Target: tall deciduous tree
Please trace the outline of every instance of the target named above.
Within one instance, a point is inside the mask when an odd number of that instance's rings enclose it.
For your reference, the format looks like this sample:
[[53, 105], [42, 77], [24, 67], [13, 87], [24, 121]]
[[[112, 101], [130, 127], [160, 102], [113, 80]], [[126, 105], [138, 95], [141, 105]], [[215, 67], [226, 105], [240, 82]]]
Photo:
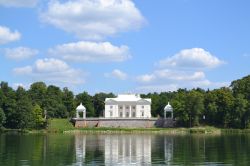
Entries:
[[110, 93], [106, 94], [107, 93], [98, 93], [94, 95], [93, 98], [93, 103], [95, 111], [95, 115], [96, 117], [103, 116], [103, 112], [105, 108], [105, 103], [104, 103], [106, 98], [110, 98], [114, 97], [114, 94]]
[[15, 121], [14, 116], [14, 115], [16, 111], [16, 95], [14, 91], [11, 87], [8, 86], [8, 83], [4, 82], [1, 82], [1, 89], [3, 96], [2, 104], [2, 108], [4, 112], [6, 117], [6, 121], [5, 126], [7, 128], [16, 128], [16, 123], [12, 122]]
[[2, 108], [0, 108], [0, 131], [2, 127], [5, 122], [6, 119], [4, 111], [3, 112]]
[[67, 111], [67, 115], [70, 117], [74, 117], [75, 113], [75, 108], [76, 106], [74, 104], [74, 95], [72, 91], [68, 90], [68, 88], [63, 88], [62, 97], [62, 101], [64, 105], [65, 106]]
[[32, 112], [32, 118], [34, 122], [34, 128], [39, 129], [43, 127], [44, 127], [45, 123], [45, 119], [43, 117], [43, 111], [39, 105], [37, 104], [33, 107]]
[[16, 92], [16, 111], [15, 111], [13, 119], [16, 124], [16, 128], [24, 129], [25, 128], [31, 128], [33, 125], [32, 107], [32, 103], [29, 97], [28, 96], [27, 92], [22, 87], [18, 87], [17, 91]]
[[202, 92], [196, 90], [192, 90], [188, 93], [186, 101], [186, 109], [189, 114], [190, 127], [191, 126], [197, 126], [199, 125], [199, 121], [201, 118], [201, 116], [204, 112], [204, 96]]
[[51, 86], [48, 86], [46, 95], [45, 104], [45, 108], [47, 112], [48, 117], [61, 118], [66, 118], [68, 116], [66, 108], [63, 103], [62, 98], [62, 92], [59, 87], [53, 85], [49, 85]]
[[32, 84], [31, 84], [30, 88], [28, 92], [30, 97], [32, 101], [33, 106], [34, 105], [37, 104], [41, 107], [44, 108], [46, 95], [47, 88], [45, 83], [43, 82], [36, 82]]

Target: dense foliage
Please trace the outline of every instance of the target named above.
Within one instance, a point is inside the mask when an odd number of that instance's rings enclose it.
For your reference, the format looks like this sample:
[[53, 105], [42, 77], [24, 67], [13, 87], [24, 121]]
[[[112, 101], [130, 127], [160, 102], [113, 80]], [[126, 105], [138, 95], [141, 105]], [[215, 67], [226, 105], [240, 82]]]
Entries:
[[[171, 102], [174, 109], [174, 117], [179, 125], [187, 127], [203, 125], [210, 125], [228, 128], [246, 128], [250, 127], [250, 75], [241, 79], [233, 81], [229, 87], [223, 87], [219, 89], [209, 90], [204, 90], [199, 88], [190, 90], [184, 89], [180, 89], [174, 92], [169, 92], [142, 94], [141, 97], [148, 97], [152, 99], [151, 112], [154, 117], [163, 116], [163, 110], [168, 101]], [[1, 82], [0, 89], [0, 127], [3, 126], [7, 128], [16, 128], [20, 129], [27, 128], [35, 128], [37, 129], [45, 127], [45, 111], [47, 118], [67, 118], [74, 117], [76, 106], [82, 103], [87, 109], [87, 117], [98, 117], [103, 115], [105, 97], [114, 97], [115, 95], [111, 93], [98, 93], [92, 96], [86, 92], [80, 93], [74, 96], [73, 92], [66, 88], [60, 89], [59, 87], [52, 85], [47, 86], [44, 82], [36, 82], [31, 85], [29, 90], [26, 90], [21, 87], [19, 87], [15, 90], [8, 86], [7, 82]]]

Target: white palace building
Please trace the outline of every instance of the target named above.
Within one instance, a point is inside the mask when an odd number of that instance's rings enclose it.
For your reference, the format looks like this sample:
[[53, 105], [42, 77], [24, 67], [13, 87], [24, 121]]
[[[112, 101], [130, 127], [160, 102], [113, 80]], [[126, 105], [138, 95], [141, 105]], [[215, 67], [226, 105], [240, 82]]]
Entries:
[[121, 94], [114, 98], [106, 98], [105, 101], [105, 106], [104, 117], [107, 118], [151, 118], [151, 99], [147, 98], [141, 98], [139, 94]]

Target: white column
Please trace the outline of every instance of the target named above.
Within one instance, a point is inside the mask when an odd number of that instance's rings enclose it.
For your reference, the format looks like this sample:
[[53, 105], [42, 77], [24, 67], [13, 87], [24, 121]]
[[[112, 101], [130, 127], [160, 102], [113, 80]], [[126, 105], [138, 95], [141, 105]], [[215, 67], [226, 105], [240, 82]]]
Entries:
[[132, 117], [132, 110], [131, 112], [132, 106], [130, 104], [129, 109], [129, 117]]
[[76, 118], [79, 118], [79, 114], [77, 110], [76, 113]]
[[126, 114], [125, 109], [125, 105], [123, 105], [123, 117], [126, 117], [125, 112]]

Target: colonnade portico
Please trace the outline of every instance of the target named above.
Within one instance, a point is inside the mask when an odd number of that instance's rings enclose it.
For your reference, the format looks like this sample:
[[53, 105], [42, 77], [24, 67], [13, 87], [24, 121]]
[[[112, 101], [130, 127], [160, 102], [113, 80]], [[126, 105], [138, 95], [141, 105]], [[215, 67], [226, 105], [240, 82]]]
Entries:
[[[136, 106], [132, 105], [118, 105], [118, 113], [119, 117], [124, 117], [122, 118], [126, 117], [124, 118], [128, 117], [126, 118], [132, 117], [136, 117]], [[133, 116], [133, 112], [135, 113]]]

